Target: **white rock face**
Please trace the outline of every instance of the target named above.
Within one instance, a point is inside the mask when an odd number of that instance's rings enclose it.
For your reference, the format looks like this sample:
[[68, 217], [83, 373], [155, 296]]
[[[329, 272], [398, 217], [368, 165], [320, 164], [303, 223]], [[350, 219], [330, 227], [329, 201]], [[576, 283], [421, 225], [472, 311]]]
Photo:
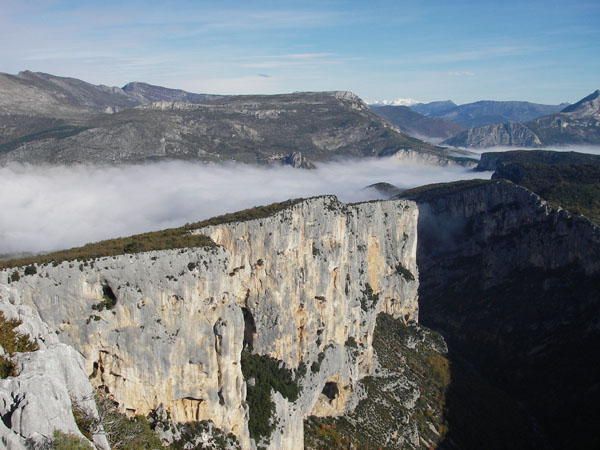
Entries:
[[[7, 319], [16, 319], [24, 321], [16, 330], [23, 334], [28, 334], [38, 343], [40, 350], [34, 352], [15, 354], [18, 376], [0, 380], [0, 442], [8, 449], [25, 449], [27, 443], [39, 444], [52, 437], [54, 429], [84, 437], [80, 432], [73, 417], [73, 406], [76, 405], [89, 411], [96, 418], [97, 410], [93, 398], [93, 388], [84, 370], [85, 363], [83, 357], [73, 347], [58, 342], [57, 337], [30, 307], [21, 304], [18, 291], [9, 288], [4, 284], [0, 284], [0, 309]], [[96, 448], [109, 450], [110, 446], [103, 435], [95, 435], [94, 440]]]
[[468, 129], [456, 136], [450, 138], [443, 142], [442, 145], [450, 145], [456, 147], [488, 148], [498, 146], [521, 147], [532, 148], [541, 146], [542, 142], [538, 136], [530, 129], [525, 125], [515, 122], [509, 122], [511, 123], [490, 125]]
[[[89, 263], [65, 262], [55, 267], [38, 267], [38, 273], [10, 285], [19, 292], [23, 302], [39, 314], [62, 343], [73, 346], [85, 356], [85, 370], [94, 384], [106, 386], [125, 413], [145, 415], [162, 406], [176, 422], [211, 419], [218, 427], [237, 436], [245, 449], [254, 447], [247, 426], [246, 383], [242, 375], [240, 357], [244, 341], [251, 341], [255, 353], [270, 355], [293, 369], [304, 363], [308, 368], [298, 400], [292, 404], [277, 393], [273, 395], [279, 419], [269, 449], [299, 449], [303, 447], [303, 419], [310, 414], [341, 414], [350, 403], [357, 380], [371, 373], [373, 366], [372, 338], [377, 314], [382, 311], [407, 319], [418, 319], [416, 251], [417, 208], [413, 202], [402, 200], [345, 205], [328, 196], [302, 201], [267, 218], [208, 227], [197, 232], [209, 235], [219, 246], [213, 249], [183, 249], [101, 258]], [[326, 382], [335, 383], [340, 394], [330, 401], [322, 392]], [[94, 310], [103, 300], [103, 295], [117, 298], [113, 309]], [[9, 272], [0, 273], [0, 282], [5, 281]], [[311, 370], [312, 364], [319, 361], [318, 370]], [[354, 339], [357, 349], [347, 344]]]

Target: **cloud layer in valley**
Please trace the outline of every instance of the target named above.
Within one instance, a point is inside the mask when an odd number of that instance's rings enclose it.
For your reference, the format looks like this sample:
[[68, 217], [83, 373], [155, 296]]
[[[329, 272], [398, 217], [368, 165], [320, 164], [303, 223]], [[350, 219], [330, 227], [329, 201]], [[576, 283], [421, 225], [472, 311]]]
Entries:
[[431, 183], [470, 178], [490, 178], [490, 173], [471, 171], [462, 167], [442, 167], [406, 163], [392, 158], [355, 161], [333, 162], [319, 165], [316, 170], [301, 170], [288, 167], [266, 167], [238, 164], [205, 164], [175, 161], [150, 164], [109, 167], [74, 166], [69, 167], [55, 166], [38, 167], [23, 165], [12, 165], [0, 168], [0, 254], [45, 251], [82, 245], [88, 242], [177, 226], [253, 206], [294, 198], [334, 193], [343, 201], [363, 201], [377, 197], [376, 191], [364, 187], [377, 182], [387, 182], [405, 188]]

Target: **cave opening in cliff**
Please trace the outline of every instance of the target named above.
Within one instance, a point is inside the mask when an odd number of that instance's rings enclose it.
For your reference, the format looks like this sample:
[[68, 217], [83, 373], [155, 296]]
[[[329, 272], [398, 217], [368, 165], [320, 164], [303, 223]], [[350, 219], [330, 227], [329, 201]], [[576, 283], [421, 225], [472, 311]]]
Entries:
[[339, 394], [339, 389], [337, 383], [333, 382], [326, 382], [324, 387], [322, 391], [322, 394], [326, 396], [329, 400], [334, 400]]
[[111, 309], [117, 302], [117, 298], [112, 289], [108, 284], [106, 284], [102, 286], [102, 290], [104, 301], [107, 304], [105, 305], [107, 309]]
[[251, 350], [253, 347], [253, 339], [256, 332], [256, 327], [254, 319], [252, 314], [248, 308], [242, 307], [242, 311], [244, 319], [244, 331], [243, 344], [244, 348]]

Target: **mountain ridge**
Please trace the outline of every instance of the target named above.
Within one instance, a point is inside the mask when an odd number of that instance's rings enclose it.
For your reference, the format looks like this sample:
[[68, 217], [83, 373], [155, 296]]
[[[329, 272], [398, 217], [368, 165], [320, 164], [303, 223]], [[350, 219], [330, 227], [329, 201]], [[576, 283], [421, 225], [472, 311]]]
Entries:
[[[425, 104], [410, 106], [414, 110], [422, 114], [440, 118], [457, 124], [469, 129], [486, 125], [528, 121], [560, 111], [565, 108], [568, 104], [552, 105], [538, 104], [525, 101], [506, 101], [480, 100], [475, 102], [459, 105], [449, 101], [443, 102], [434, 102], [430, 104]], [[427, 105], [432, 105], [431, 110]]]
[[430, 117], [424, 116], [414, 111], [407, 106], [377, 106], [371, 105], [371, 108], [376, 114], [385, 119], [397, 127], [404, 133], [416, 138], [427, 139], [445, 140], [464, 131], [464, 127], [437, 117]]
[[[409, 149], [413, 157], [421, 153], [448, 162], [455, 160], [442, 149], [403, 134], [400, 130], [375, 115], [357, 95], [344, 91], [314, 92], [268, 95], [222, 96], [195, 94], [136, 82], [126, 85], [124, 90], [93, 85], [79, 80], [23, 71], [19, 76], [0, 75], [0, 108], [6, 125], [0, 126], [0, 164], [14, 161], [34, 163], [116, 163], [150, 161], [167, 158], [207, 161], [231, 160], [256, 163], [287, 162], [291, 154], [300, 153], [307, 166], [313, 161], [342, 157], [388, 156]], [[41, 95], [44, 102], [35, 100]]]
[[482, 148], [497, 146], [530, 147], [539, 147], [545, 145], [589, 144], [595, 145], [600, 144], [600, 91], [596, 91], [572, 105], [563, 108], [560, 112], [542, 117], [523, 123], [511, 123], [507, 125], [491, 125], [470, 129], [446, 140], [441, 144], [457, 147], [478, 147]]

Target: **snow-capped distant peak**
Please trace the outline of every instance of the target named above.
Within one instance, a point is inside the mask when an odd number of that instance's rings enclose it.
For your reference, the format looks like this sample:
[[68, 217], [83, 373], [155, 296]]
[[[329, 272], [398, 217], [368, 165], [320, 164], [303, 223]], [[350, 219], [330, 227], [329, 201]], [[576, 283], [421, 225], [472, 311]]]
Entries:
[[411, 106], [422, 102], [411, 98], [397, 98], [390, 100], [384, 100], [368, 102], [370, 105], [379, 106]]

